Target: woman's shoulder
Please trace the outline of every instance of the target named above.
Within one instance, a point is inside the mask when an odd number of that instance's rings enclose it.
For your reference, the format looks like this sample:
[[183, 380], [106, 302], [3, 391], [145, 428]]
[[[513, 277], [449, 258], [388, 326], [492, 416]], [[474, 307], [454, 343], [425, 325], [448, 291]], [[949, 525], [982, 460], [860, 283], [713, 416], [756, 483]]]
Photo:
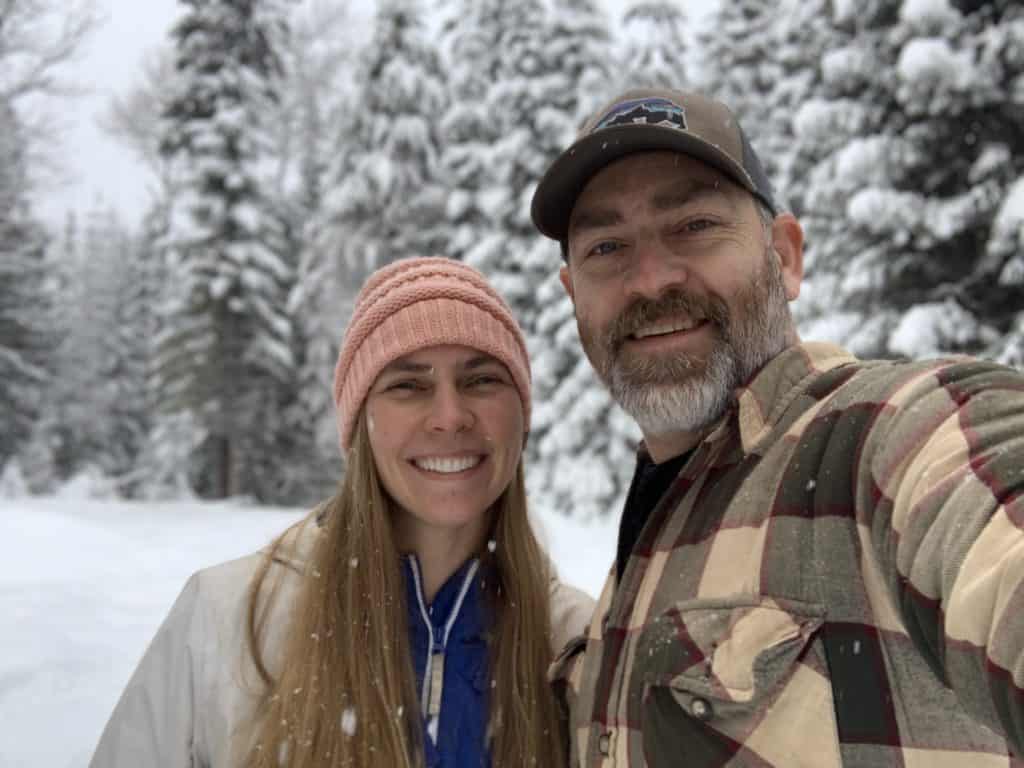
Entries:
[[572, 638], [584, 634], [590, 622], [596, 602], [588, 593], [560, 581], [556, 576], [551, 579], [551, 622], [552, 642], [555, 652], [560, 651]]
[[305, 567], [315, 534], [315, 522], [311, 516], [307, 516], [286, 530], [273, 542], [250, 554], [198, 570], [191, 577], [184, 591], [192, 593], [196, 613], [219, 621], [232, 620], [246, 607], [254, 581], [265, 570], [260, 593], [270, 595], [276, 590], [293, 588]]

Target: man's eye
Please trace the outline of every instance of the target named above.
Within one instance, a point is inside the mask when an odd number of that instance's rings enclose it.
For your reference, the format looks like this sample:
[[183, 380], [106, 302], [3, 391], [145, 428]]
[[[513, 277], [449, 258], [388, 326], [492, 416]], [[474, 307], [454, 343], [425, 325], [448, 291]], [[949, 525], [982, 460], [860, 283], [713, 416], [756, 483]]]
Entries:
[[619, 243], [612, 241], [601, 241], [592, 247], [588, 253], [591, 256], [600, 256], [613, 254], [620, 248]]
[[716, 222], [711, 219], [705, 218], [700, 218], [698, 219], [694, 219], [684, 222], [680, 228], [681, 232], [691, 233], [704, 231], [715, 226]]
[[426, 387], [422, 382], [415, 380], [400, 380], [395, 382], [394, 382], [387, 387], [388, 390], [399, 391], [421, 391]]

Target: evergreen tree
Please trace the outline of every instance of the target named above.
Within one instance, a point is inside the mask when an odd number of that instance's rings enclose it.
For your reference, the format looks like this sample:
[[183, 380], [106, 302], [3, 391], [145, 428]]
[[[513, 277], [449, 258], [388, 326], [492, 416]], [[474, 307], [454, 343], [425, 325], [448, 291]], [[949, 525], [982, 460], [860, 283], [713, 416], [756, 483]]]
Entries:
[[377, 7], [372, 35], [359, 52], [354, 80], [358, 85], [346, 98], [342, 118], [333, 125], [330, 159], [321, 172], [308, 163], [304, 168], [301, 206], [311, 211], [310, 225], [304, 230], [303, 254], [292, 302], [296, 312], [300, 362], [298, 398], [291, 412], [294, 433], [304, 442], [301, 450], [313, 457], [294, 481], [316, 495], [327, 493], [339, 474], [338, 442], [330, 384], [340, 339], [350, 316], [355, 295], [370, 272], [402, 256], [444, 254], [446, 235], [443, 218], [446, 190], [440, 179], [438, 120], [445, 94], [438, 52], [425, 26], [423, 5], [417, 0], [386, 0]]
[[[338, 132], [336, 161], [328, 173], [318, 247], [324, 258], [333, 261], [340, 296], [351, 298], [370, 272], [402, 256], [444, 253], [446, 236], [443, 224], [445, 189], [439, 178], [438, 116], [444, 101], [444, 87], [438, 55], [424, 28], [422, 8], [418, 0], [384, 0], [377, 9], [373, 37], [364, 50], [356, 79], [361, 85], [351, 101], [348, 119]], [[331, 336], [336, 339], [348, 318], [348, 301], [338, 302], [343, 312], [331, 314]]]
[[634, 87], [657, 87], [686, 88], [690, 83], [690, 74], [685, 63], [689, 48], [685, 34], [686, 17], [680, 3], [669, 0], [635, 0], [625, 10], [622, 20], [618, 59], [621, 64], [619, 84], [615, 92]]
[[709, 16], [698, 38], [701, 51], [700, 88], [730, 106], [743, 126], [749, 140], [758, 153], [769, 179], [779, 180], [788, 141], [786, 123], [795, 105], [792, 100], [803, 89], [797, 89], [796, 95], [783, 81], [785, 72], [779, 54], [778, 26], [781, 18], [777, 0], [744, 0], [719, 4]]
[[0, 440], [0, 469], [22, 447], [30, 435], [42, 405], [41, 393], [49, 377], [51, 360], [48, 353], [53, 341], [51, 306], [45, 279], [45, 251], [47, 239], [41, 225], [32, 214], [26, 194], [27, 167], [25, 160], [25, 141], [17, 116], [5, 101], [0, 101], [0, 423], [4, 424]]
[[51, 394], [51, 412], [56, 414], [58, 465], [62, 480], [89, 467], [105, 474], [127, 470], [123, 462], [115, 469], [113, 456], [119, 452], [113, 440], [111, 416], [119, 386], [116, 361], [120, 354], [119, 333], [116, 323], [118, 283], [130, 261], [123, 249], [123, 235], [111, 211], [96, 208], [88, 213], [80, 236], [76, 227], [69, 229], [69, 235], [81, 238], [65, 250], [72, 256], [61, 264], [64, 277], [62, 281], [60, 322], [62, 340], [57, 348], [56, 375]]
[[177, 49], [177, 74], [167, 108], [161, 150], [175, 164], [180, 186], [171, 204], [165, 247], [170, 286], [163, 304], [157, 375], [158, 401], [173, 414], [188, 414], [188, 421], [201, 430], [201, 449], [191, 457], [191, 483], [198, 492], [213, 498], [246, 492], [266, 499], [276, 492], [275, 452], [285, 426], [282, 411], [293, 372], [291, 325], [285, 306], [294, 275], [287, 251], [287, 232], [261, 191], [260, 163], [266, 156], [265, 106], [276, 99], [280, 68], [273, 44], [286, 30], [283, 13], [274, 0], [182, 0], [187, 9], [172, 31]]
[[79, 472], [90, 471], [106, 478], [123, 493], [132, 494], [138, 481], [134, 474], [136, 459], [143, 445], [148, 422], [148, 401], [146, 397], [146, 369], [151, 332], [147, 319], [151, 305], [143, 263], [131, 237], [112, 211], [98, 208], [89, 213], [82, 233], [72, 223], [67, 227], [66, 238], [48, 268], [61, 273], [56, 281], [60, 310], [54, 317], [61, 341], [52, 349], [52, 379], [41, 392], [44, 404], [33, 430], [33, 462], [39, 465], [28, 470], [34, 488], [45, 489]]
[[550, 260], [527, 258], [537, 241], [529, 216], [530, 199], [537, 179], [571, 131], [575, 108], [567, 114], [556, 106], [575, 93], [574, 85], [564, 83], [550, 57], [553, 30], [540, 0], [458, 0], [454, 18], [443, 33], [451, 73], [450, 106], [444, 117], [444, 168], [453, 188], [447, 210], [447, 224], [452, 235], [448, 255], [461, 259], [483, 271], [510, 304], [523, 327], [532, 328], [536, 289], [550, 270]]
[[[808, 296], [803, 322], [844, 342], [861, 354], [918, 356], [951, 352], [977, 353], [995, 349], [995, 354], [1013, 360], [1013, 336], [1024, 295], [1015, 265], [1018, 252], [1005, 222], [1014, 220], [1013, 189], [1024, 168], [1024, 148], [1019, 130], [1022, 109], [1012, 96], [1024, 69], [1021, 8], [1012, 2], [974, 3], [966, 14], [947, 2], [901, 3], [874, 2], [868, 14], [835, 14], [836, 27], [853, 31], [847, 44], [834, 47], [823, 59], [823, 81], [834, 106], [819, 106], [797, 117], [806, 136], [825, 120], [843, 132], [827, 147], [810, 150], [820, 154], [809, 175], [806, 222], [809, 242]], [[893, 69], [895, 77], [877, 78], [879, 66]]]
[[618, 63], [613, 54], [608, 17], [599, 4], [591, 0], [554, 0], [550, 30], [551, 39], [547, 48], [548, 58], [544, 68], [552, 73], [552, 77], [561, 81], [553, 91], [551, 105], [556, 107], [567, 122], [564, 136], [559, 136], [556, 130], [550, 130], [551, 151], [556, 153], [574, 139], [578, 130], [595, 109], [609, 99], [608, 86], [616, 75]]
[[[585, 518], [617, 513], [632, 470], [637, 429], [619, 410], [593, 372], [580, 346], [572, 305], [558, 277], [561, 258], [557, 244], [535, 236], [522, 257], [540, 279], [531, 298], [533, 305], [527, 336], [533, 368], [534, 410], [526, 455], [529, 466], [527, 477], [531, 501], [535, 506]], [[553, 38], [548, 49], [552, 81], [560, 85], [554, 89], [548, 123], [547, 163], [575, 138], [578, 129], [593, 111], [609, 98], [608, 85], [617, 76], [605, 16], [593, 3], [567, 1], [554, 4], [552, 23]]]

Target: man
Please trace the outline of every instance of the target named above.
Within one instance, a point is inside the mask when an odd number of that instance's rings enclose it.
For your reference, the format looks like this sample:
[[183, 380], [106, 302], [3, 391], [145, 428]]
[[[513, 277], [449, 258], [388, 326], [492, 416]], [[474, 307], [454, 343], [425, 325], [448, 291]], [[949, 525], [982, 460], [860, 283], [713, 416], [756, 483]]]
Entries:
[[645, 436], [621, 523], [617, 557], [586, 639], [568, 649], [552, 670], [569, 702], [574, 766], [950, 767], [1023, 765], [1024, 725], [1024, 375], [1001, 366], [969, 359], [917, 362], [859, 361], [835, 345], [800, 342], [788, 309], [802, 280], [802, 231], [795, 217], [779, 209], [758, 159], [729, 108], [699, 94], [643, 89], [623, 94], [598, 111], [540, 181], [531, 212], [538, 230], [563, 244], [562, 282], [573, 300], [584, 351], [619, 404], [636, 420]]

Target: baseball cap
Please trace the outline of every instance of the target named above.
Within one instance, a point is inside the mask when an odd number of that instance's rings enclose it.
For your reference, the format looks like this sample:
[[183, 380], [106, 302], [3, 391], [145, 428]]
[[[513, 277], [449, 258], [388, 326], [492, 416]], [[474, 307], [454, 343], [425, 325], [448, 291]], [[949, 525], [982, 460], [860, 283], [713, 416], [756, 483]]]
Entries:
[[626, 155], [642, 151], [671, 150], [694, 157], [721, 171], [760, 200], [776, 215], [779, 211], [772, 187], [757, 156], [733, 112], [724, 103], [698, 93], [667, 89], [645, 88], [628, 90], [597, 110], [584, 124], [574, 143], [549, 166], [534, 193], [531, 208], [532, 221], [542, 234], [559, 241], [566, 239], [570, 215], [576, 200], [590, 178], [608, 164]]

